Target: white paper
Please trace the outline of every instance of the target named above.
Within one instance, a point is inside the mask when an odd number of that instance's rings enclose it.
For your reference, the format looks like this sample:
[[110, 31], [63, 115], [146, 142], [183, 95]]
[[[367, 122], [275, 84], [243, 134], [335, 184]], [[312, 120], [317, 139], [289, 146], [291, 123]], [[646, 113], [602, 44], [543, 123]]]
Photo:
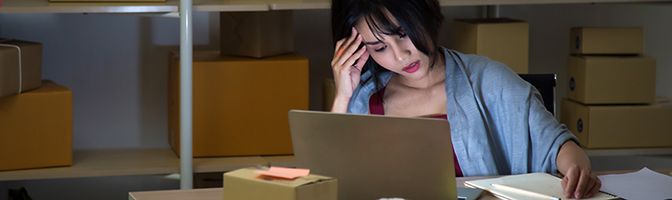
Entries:
[[602, 183], [602, 191], [613, 194], [625, 199], [648, 200], [655, 200], [672, 199], [672, 177], [651, 170], [647, 168], [644, 168], [639, 171], [631, 173], [598, 176]]
[[[544, 173], [531, 173], [529, 174], [513, 175], [490, 179], [485, 179], [469, 181], [465, 181], [465, 185], [490, 191], [492, 194], [501, 199], [525, 200], [534, 199], [541, 199], [516, 192], [501, 190], [492, 187], [492, 184], [500, 184], [532, 192], [546, 195], [563, 199], [565, 200], [560, 178]], [[585, 200], [600, 200], [615, 199], [613, 196], [603, 193], [599, 193], [590, 198], [586, 198]]]

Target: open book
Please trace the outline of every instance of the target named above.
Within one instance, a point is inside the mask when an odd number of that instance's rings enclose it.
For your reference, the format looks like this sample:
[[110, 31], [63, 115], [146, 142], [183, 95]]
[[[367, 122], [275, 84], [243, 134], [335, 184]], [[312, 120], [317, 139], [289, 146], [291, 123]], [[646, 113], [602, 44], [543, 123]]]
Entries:
[[[506, 176], [497, 178], [468, 181], [464, 182], [466, 186], [487, 190], [500, 199], [520, 200], [535, 199], [554, 199], [552, 198], [544, 198], [539, 196], [557, 197], [559, 199], [566, 199], [564, 196], [560, 178], [544, 173], [532, 173], [528, 174]], [[598, 200], [617, 199], [614, 196], [600, 192], [588, 200]], [[506, 186], [506, 188], [498, 187], [498, 185]], [[531, 193], [542, 194], [540, 195], [536, 195]]]

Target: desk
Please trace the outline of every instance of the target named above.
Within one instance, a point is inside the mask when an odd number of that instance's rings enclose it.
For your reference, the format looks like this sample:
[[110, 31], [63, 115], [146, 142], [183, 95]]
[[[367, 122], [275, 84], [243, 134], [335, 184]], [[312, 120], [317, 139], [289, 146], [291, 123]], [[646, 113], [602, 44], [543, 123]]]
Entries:
[[[175, 190], [152, 191], [132, 192], [129, 193], [129, 200], [190, 200], [194, 199], [203, 200], [223, 200], [222, 188], [210, 188], [208, 189]], [[465, 181], [482, 179], [487, 178], [494, 178], [492, 177], [462, 177], [457, 179], [456, 185], [459, 187], [464, 187], [464, 183]], [[480, 199], [483, 200], [493, 200], [498, 199], [486, 191], [483, 194]]]
[[[193, 199], [204, 200], [223, 200], [222, 188], [210, 188], [208, 189], [175, 190], [152, 191], [132, 192], [129, 193], [129, 200], [189, 200]], [[465, 187], [464, 184], [466, 181], [490, 178], [494, 178], [496, 176], [482, 176], [480, 177], [460, 177], [456, 178], [456, 183], [457, 187]], [[620, 170], [616, 171], [610, 171], [594, 172], [598, 175], [629, 173], [638, 170]], [[498, 199], [489, 192], [485, 191], [479, 200], [494, 200]], [[656, 169], [655, 171], [665, 174], [669, 174], [672, 175], [672, 169]]]

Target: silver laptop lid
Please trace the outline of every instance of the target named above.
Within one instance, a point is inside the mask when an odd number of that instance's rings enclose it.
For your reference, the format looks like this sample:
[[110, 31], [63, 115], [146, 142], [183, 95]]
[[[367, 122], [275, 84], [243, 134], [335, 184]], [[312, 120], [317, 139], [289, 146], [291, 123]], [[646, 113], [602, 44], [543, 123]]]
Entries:
[[370, 200], [389, 197], [423, 200], [444, 199], [456, 199], [456, 191], [452, 146], [450, 138], [450, 128], [447, 120], [422, 118], [408, 118], [371, 115], [363, 115], [341, 114], [324, 112], [291, 110], [289, 114], [290, 126], [295, 156], [300, 166], [310, 168], [312, 173], [334, 177], [338, 179], [339, 200]]

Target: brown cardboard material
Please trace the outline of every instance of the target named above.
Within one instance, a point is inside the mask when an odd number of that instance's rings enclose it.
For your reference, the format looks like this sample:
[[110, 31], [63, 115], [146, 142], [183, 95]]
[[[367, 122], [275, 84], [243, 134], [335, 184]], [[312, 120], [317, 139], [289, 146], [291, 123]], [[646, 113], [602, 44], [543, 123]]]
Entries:
[[583, 147], [594, 149], [613, 148], [668, 147], [672, 147], [672, 108], [672, 104], [636, 105], [586, 105], [570, 100], [564, 100], [562, 107], [563, 112], [561, 121], [567, 125], [570, 131], [576, 135]]
[[269, 12], [222, 12], [220, 15], [220, 23], [221, 47], [222, 55], [246, 56], [258, 58], [290, 53], [293, 52], [294, 46], [292, 23], [292, 11], [271, 11]]
[[456, 20], [453, 24], [453, 48], [458, 51], [465, 53], [486, 56], [493, 60], [501, 62], [517, 73], [524, 74], [528, 73], [529, 57], [529, 26], [527, 22], [511, 19], [501, 18], [495, 19], [462, 19]]
[[270, 199], [277, 200], [337, 200], [337, 180], [333, 178], [316, 175], [310, 175], [292, 180], [263, 178], [258, 176], [253, 169], [245, 168], [223, 174], [223, 200], [241, 199], [250, 200], [266, 200]]
[[72, 92], [67, 88], [45, 80], [40, 88], [24, 93], [3, 98], [0, 98], [0, 170], [11, 170], [63, 166], [68, 166], [72, 164]]
[[630, 54], [639, 55], [643, 54], [643, 47], [644, 41], [642, 28], [636, 27], [576, 27], [571, 29], [570, 34], [570, 52], [573, 54]]
[[[3, 97], [18, 94], [19, 90], [23, 92], [38, 88], [41, 84], [42, 45], [39, 43], [15, 40], [6, 40], [0, 39], [0, 44], [15, 45], [20, 48], [21, 53], [19, 56], [19, 50], [13, 47], [0, 46], [0, 97]], [[19, 65], [19, 57], [21, 57], [21, 65]]]
[[[308, 69], [309, 63], [307, 58], [296, 54], [291, 54], [260, 59], [244, 57], [220, 57], [218, 52], [195, 52], [193, 66], [193, 156], [199, 157], [263, 155], [285, 155], [293, 153], [288, 122], [288, 110], [293, 109], [308, 109], [308, 82]], [[169, 125], [170, 143], [175, 152], [179, 152], [179, 58], [174, 54], [170, 62], [169, 77]]]
[[569, 58], [569, 89], [568, 98], [572, 99], [585, 104], [649, 104], [655, 102], [655, 91], [656, 75], [655, 60], [649, 57], [629, 56], [573, 56]]

